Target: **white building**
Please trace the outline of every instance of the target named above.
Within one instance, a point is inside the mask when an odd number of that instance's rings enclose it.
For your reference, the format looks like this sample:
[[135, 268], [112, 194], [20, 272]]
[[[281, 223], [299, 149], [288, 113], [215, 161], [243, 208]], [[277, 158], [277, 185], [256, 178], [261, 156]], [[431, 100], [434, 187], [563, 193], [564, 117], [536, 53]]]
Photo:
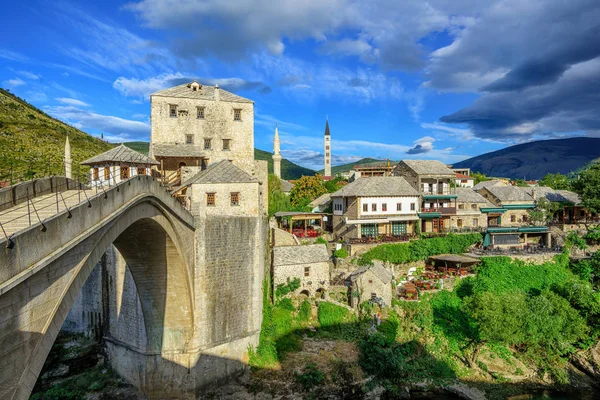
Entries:
[[282, 157], [280, 153], [280, 141], [279, 137], [278, 128], [276, 124], [273, 145], [274, 143], [274, 153], [272, 157], [273, 161], [274, 169], [274, 173], [280, 180], [281, 178], [281, 163]]
[[402, 177], [392, 176], [388, 177], [374, 177], [356, 180], [331, 195], [333, 202], [333, 232], [335, 237], [349, 239], [366, 237], [389, 236], [397, 236], [414, 233], [414, 225], [419, 219], [418, 214], [420, 202], [419, 193]]
[[473, 188], [474, 186], [474, 180], [475, 179], [470, 176], [464, 174], [458, 173], [456, 173], [455, 185], [456, 187]]
[[156, 160], [135, 151], [122, 144], [108, 151], [81, 162], [81, 165], [90, 165], [90, 184], [93, 186], [109, 186], [117, 184], [122, 181], [138, 175], [151, 175], [151, 167], [159, 164]]

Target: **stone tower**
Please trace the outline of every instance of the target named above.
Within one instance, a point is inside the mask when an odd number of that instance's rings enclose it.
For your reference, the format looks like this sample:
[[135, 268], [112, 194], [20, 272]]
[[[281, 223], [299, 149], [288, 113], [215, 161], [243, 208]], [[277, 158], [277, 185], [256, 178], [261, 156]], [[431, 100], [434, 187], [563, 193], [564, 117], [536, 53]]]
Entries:
[[65, 177], [71, 179], [72, 177], [72, 163], [71, 152], [71, 148], [68, 136], [68, 134], [66, 138], [65, 148], [64, 159]]
[[277, 177], [281, 179], [281, 161], [282, 157], [280, 153], [280, 142], [277, 125], [276, 125], [273, 143], [274, 148], [273, 149], [274, 154], [273, 155], [274, 173]]
[[330, 131], [328, 123], [328, 118], [326, 124], [324, 135], [324, 176], [329, 177], [331, 176], [331, 138]]

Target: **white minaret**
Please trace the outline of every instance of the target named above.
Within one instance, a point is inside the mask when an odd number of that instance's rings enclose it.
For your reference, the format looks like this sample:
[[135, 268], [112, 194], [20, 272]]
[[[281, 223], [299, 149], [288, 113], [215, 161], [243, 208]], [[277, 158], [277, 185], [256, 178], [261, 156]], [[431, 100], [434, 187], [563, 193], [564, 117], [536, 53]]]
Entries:
[[281, 161], [282, 157], [280, 154], [280, 141], [278, 131], [278, 126], [276, 125], [273, 143], [273, 150], [274, 154], [273, 155], [274, 173], [277, 177], [281, 179]]
[[324, 136], [324, 176], [329, 177], [331, 176], [331, 138], [330, 131], [328, 123], [328, 117], [326, 120], [326, 124]]
[[72, 177], [72, 163], [71, 152], [71, 148], [68, 136], [67, 134], [65, 146], [64, 163], [65, 173], [65, 177], [71, 179]]

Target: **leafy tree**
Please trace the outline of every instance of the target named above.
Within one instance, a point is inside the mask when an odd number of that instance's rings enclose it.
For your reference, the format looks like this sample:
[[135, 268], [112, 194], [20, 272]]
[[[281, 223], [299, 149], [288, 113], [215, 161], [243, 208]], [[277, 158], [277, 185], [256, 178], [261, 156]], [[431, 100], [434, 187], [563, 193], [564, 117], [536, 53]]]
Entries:
[[527, 187], [529, 186], [526, 182], [525, 180], [521, 179], [517, 179], [513, 181], [513, 184], [518, 187]]
[[569, 181], [566, 175], [558, 173], [554, 174], [548, 173], [538, 182], [540, 186], [545, 186], [550, 187], [555, 190], [569, 190]]
[[473, 172], [472, 174], [471, 172], [471, 177], [475, 178], [474, 179], [474, 183], [475, 185], [482, 182], [490, 180], [485, 174], [481, 173]]
[[554, 215], [561, 207], [560, 203], [552, 202], [545, 198], [540, 198], [536, 203], [536, 208], [529, 211], [529, 217], [534, 225], [545, 225]]
[[317, 174], [314, 176], [304, 176], [297, 180], [290, 194], [290, 199], [292, 206], [305, 206], [313, 200], [327, 192], [325, 185], [321, 176]]
[[348, 181], [339, 174], [337, 175], [336, 175], [334, 179], [324, 182], [324, 185], [328, 193], [333, 193], [340, 189]]
[[600, 163], [595, 163], [581, 172], [578, 176], [572, 183], [572, 189], [581, 196], [582, 201], [581, 205], [586, 208], [591, 212], [596, 213], [600, 213]]

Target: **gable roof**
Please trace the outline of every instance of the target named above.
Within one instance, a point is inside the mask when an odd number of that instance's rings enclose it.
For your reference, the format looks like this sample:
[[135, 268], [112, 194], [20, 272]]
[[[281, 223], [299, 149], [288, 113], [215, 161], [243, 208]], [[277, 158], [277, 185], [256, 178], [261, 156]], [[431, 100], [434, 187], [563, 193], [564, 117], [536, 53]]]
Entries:
[[456, 187], [455, 189], [457, 196], [456, 202], [475, 203], [480, 203], [485, 204], [486, 207], [494, 207], [494, 205], [481, 195], [475, 191], [471, 188]]
[[229, 102], [250, 103], [254, 103], [253, 101], [220, 88], [218, 86], [202, 85], [201, 84], [198, 90], [194, 91], [191, 86], [195, 81], [187, 83], [152, 93], [150, 96], [189, 98], [194, 99], [215, 101], [215, 91], [219, 90], [219, 100]]
[[505, 182], [500, 180], [494, 179], [495, 180], [484, 181], [477, 184], [473, 187], [473, 190], [480, 190], [484, 188], [492, 187], [507, 186]]
[[401, 162], [405, 164], [417, 174], [420, 175], [444, 175], [452, 177], [456, 176], [454, 171], [453, 171], [440, 161], [434, 160], [402, 160]]
[[329, 261], [329, 254], [325, 244], [311, 244], [313, 245], [285, 246], [273, 247], [273, 265], [276, 266], [290, 265], [320, 263]]
[[555, 190], [549, 187], [545, 187], [533, 187], [523, 188], [531, 195], [535, 194], [536, 199], [545, 198], [551, 202], [570, 203], [575, 205], [580, 203], [581, 199], [578, 194], [567, 190]]
[[201, 145], [181, 144], [155, 143], [151, 144], [151, 154], [156, 157], [156, 156], [163, 157], [201, 157], [206, 155], [206, 152]]
[[309, 206], [316, 207], [324, 205], [330, 202], [331, 200], [331, 195], [330, 193], [326, 193], [318, 197], [309, 203]]
[[373, 260], [373, 265], [369, 265], [361, 267], [349, 275], [345, 280], [353, 282], [356, 280], [362, 275], [371, 269], [375, 275], [385, 284], [389, 284], [393, 277], [392, 273], [384, 267], [382, 262], [377, 260]]
[[285, 193], [287, 193], [291, 191], [293, 187], [293, 184], [285, 180], [280, 180], [280, 190]]
[[534, 201], [533, 197], [526, 190], [532, 188], [528, 188], [513, 186], [506, 186], [504, 187], [487, 187], [486, 189], [500, 201], [521, 201], [529, 203], [533, 203]]
[[230, 183], [248, 183], [257, 182], [257, 179], [251, 176], [228, 160], [223, 160], [218, 162], [210, 164], [206, 169], [201, 171], [186, 181], [182, 183], [179, 187], [175, 188], [173, 192], [175, 192], [186, 186], [193, 184], [207, 184]]
[[110, 162], [115, 162], [139, 164], [154, 165], [160, 164], [155, 160], [132, 149], [122, 144], [112, 149], [83, 161], [79, 164], [86, 165], [100, 164]]
[[474, 178], [470, 176], [464, 174], [458, 173], [456, 173], [456, 177], [457, 179], [470, 180], [474, 180]]
[[371, 177], [358, 179], [348, 184], [331, 195], [331, 197], [354, 197], [377, 196], [418, 196], [419, 194], [403, 177], [393, 176], [386, 177]]

